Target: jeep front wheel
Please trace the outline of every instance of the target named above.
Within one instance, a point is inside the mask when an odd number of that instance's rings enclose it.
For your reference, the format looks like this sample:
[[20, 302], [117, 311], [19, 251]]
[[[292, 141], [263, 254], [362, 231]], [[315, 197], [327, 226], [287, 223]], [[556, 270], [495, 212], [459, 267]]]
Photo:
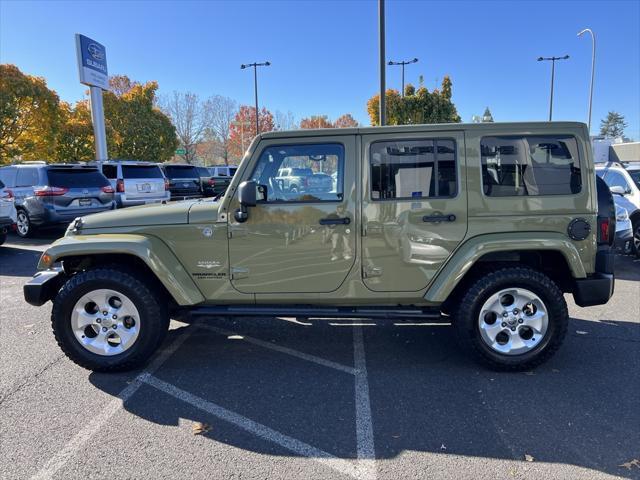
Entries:
[[551, 357], [563, 342], [568, 325], [568, 310], [562, 293], [550, 278], [538, 271], [525, 267], [508, 267], [493, 272], [475, 281], [463, 296], [454, 318], [454, 325], [462, 344], [469, 348], [480, 361], [492, 368], [499, 370], [519, 371], [534, 368]]
[[66, 282], [54, 300], [52, 314], [52, 325], [55, 337], [60, 347], [69, 358], [82, 367], [96, 371], [121, 371], [138, 367], [148, 359], [162, 342], [168, 328], [168, 314], [156, 292], [138, 279], [135, 274], [114, 267], [97, 269], [79, 273]]

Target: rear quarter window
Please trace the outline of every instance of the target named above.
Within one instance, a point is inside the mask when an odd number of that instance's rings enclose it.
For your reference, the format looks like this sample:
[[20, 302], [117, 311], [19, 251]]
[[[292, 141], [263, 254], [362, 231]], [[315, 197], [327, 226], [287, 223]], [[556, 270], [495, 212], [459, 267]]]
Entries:
[[153, 165], [123, 165], [122, 168], [123, 174], [123, 178], [128, 179], [146, 179], [163, 178], [163, 176], [159, 166]]
[[89, 169], [50, 169], [47, 173], [49, 186], [67, 188], [82, 188], [101, 187], [110, 185], [106, 177], [97, 170]]
[[39, 173], [37, 168], [19, 168], [16, 179], [16, 187], [28, 187], [37, 185], [40, 183], [39, 178]]
[[481, 155], [483, 190], [485, 195], [493, 197], [522, 196], [569, 195], [578, 193], [582, 190], [580, 163], [576, 138], [567, 135], [532, 136], [500, 136], [482, 137], [481, 142]]

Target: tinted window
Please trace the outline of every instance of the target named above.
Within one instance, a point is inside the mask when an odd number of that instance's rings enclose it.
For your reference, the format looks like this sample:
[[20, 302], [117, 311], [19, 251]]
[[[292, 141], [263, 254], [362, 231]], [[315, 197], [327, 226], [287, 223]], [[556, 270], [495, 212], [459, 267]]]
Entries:
[[163, 178], [162, 172], [160, 170], [159, 166], [153, 165], [122, 165], [123, 177], [127, 179], [144, 179], [159, 178]]
[[16, 171], [17, 169], [14, 167], [7, 167], [5, 168], [0, 168], [0, 178], [6, 186], [11, 187], [15, 187]]
[[204, 167], [197, 167], [198, 172], [200, 177], [207, 177], [211, 176], [211, 175], [208, 169]]
[[53, 187], [76, 188], [97, 187], [101, 187], [109, 185], [109, 183], [105, 176], [96, 170], [92, 169], [49, 169], [47, 173], [48, 175], [48, 185]]
[[238, 168], [229, 168], [229, 176], [234, 176], [237, 169]]
[[398, 199], [412, 199], [456, 196], [457, 190], [456, 167], [456, 150], [454, 141], [446, 139], [432, 139], [428, 140], [404, 140], [377, 142], [373, 143], [370, 148], [371, 190], [371, 198], [375, 200]]
[[116, 179], [117, 177], [117, 165], [103, 165], [102, 167], [102, 171], [105, 176], [109, 179]]
[[36, 168], [19, 168], [18, 171], [16, 181], [16, 187], [21, 187], [34, 186], [40, 184], [38, 169]]
[[0, 179], [0, 188], [4, 188], [5, 186], [5, 185]]
[[575, 138], [568, 136], [501, 136], [499, 137], [484, 137], [481, 141], [481, 154], [483, 185], [484, 193], [489, 196], [525, 196], [574, 194], [581, 191], [580, 162]]
[[640, 170], [636, 170], [632, 171], [628, 171], [629, 174], [634, 182], [637, 186], [639, 189], [640, 187]]
[[170, 178], [182, 178], [199, 179], [199, 175], [197, 169], [192, 166], [166, 166], [165, 171], [166, 175]]
[[[274, 146], [266, 148], [262, 153], [251, 178], [259, 184], [267, 186], [267, 202], [302, 202], [325, 201], [342, 201], [343, 195], [344, 147], [340, 144], [307, 144], [303, 145]], [[305, 172], [303, 178], [292, 176], [281, 176], [280, 172], [286, 169]], [[330, 176], [336, 172], [336, 181]]]

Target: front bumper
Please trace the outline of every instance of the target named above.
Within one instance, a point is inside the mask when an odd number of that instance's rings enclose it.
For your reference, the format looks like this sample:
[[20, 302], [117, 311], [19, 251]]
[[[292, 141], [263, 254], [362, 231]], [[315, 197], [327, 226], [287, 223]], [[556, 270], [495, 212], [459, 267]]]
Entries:
[[30, 304], [36, 306], [40, 306], [55, 297], [65, 280], [64, 272], [60, 269], [52, 269], [38, 272], [23, 286], [23, 290], [25, 301]]

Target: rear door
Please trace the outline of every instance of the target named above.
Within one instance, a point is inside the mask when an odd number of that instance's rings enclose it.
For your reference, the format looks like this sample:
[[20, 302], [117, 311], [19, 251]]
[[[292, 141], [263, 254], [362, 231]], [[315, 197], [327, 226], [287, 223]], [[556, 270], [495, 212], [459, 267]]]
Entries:
[[164, 196], [165, 190], [164, 177], [158, 165], [148, 165], [122, 164], [121, 166], [125, 192], [127, 199], [140, 200], [151, 199]]
[[[356, 142], [353, 134], [304, 138], [263, 140], [247, 170], [246, 179], [254, 180], [267, 190], [267, 199], [248, 209], [248, 220], [243, 223], [236, 222], [232, 212], [229, 216], [229, 252], [232, 284], [239, 292], [260, 294], [307, 293], [324, 293], [336, 290], [346, 278], [355, 261], [357, 220], [355, 188], [356, 168]], [[314, 192], [293, 192], [278, 181], [278, 171], [293, 168], [310, 168], [314, 171], [337, 172], [337, 186]], [[239, 206], [236, 193], [231, 202], [229, 211], [234, 212]]]
[[43, 196], [44, 200], [53, 204], [56, 211], [61, 214], [68, 215], [82, 215], [110, 208], [113, 197], [113, 190], [107, 178], [96, 169], [86, 168], [48, 168], [47, 173], [48, 187], [47, 194]]
[[460, 131], [401, 134], [375, 134], [362, 136], [363, 168], [362, 214], [363, 220], [362, 256], [363, 260], [363, 281], [368, 288], [375, 291], [396, 292], [418, 291], [427, 287], [437, 272], [464, 238], [467, 230], [467, 207], [464, 143], [464, 134]]

